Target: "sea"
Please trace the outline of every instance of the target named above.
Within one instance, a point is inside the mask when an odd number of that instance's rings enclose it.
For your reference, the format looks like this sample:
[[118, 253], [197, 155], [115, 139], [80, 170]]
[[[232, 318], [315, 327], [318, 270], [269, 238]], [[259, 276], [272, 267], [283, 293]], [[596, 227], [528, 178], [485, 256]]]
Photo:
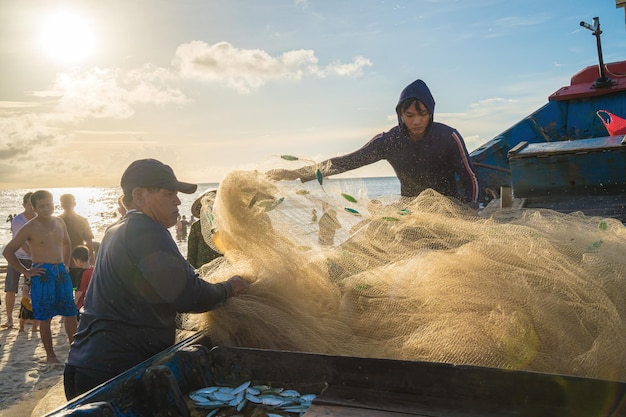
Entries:
[[[55, 204], [55, 214], [62, 214], [59, 200], [61, 195], [69, 193], [74, 195], [76, 199], [75, 212], [87, 218], [95, 237], [94, 241], [101, 241], [107, 227], [118, 220], [117, 201], [122, 192], [119, 186], [112, 187], [83, 187], [45, 188], [52, 193]], [[372, 178], [358, 178], [324, 179], [327, 184], [335, 183], [343, 190], [353, 190], [366, 193], [369, 199], [374, 199], [384, 195], [400, 195], [400, 186], [396, 177], [374, 177]], [[22, 198], [28, 191], [36, 191], [36, 189], [5, 189], [0, 191], [0, 252], [12, 238], [8, 217], [23, 212], [22, 203]], [[219, 183], [204, 183], [198, 185], [198, 190], [193, 194], [178, 193], [181, 203], [179, 210], [181, 215], [186, 215], [187, 219], [191, 219], [191, 206], [195, 199], [207, 191], [219, 188]], [[170, 231], [182, 254], [187, 255], [187, 239], [177, 239], [175, 228], [171, 227]], [[6, 265], [6, 259], [0, 255], [0, 266]]]

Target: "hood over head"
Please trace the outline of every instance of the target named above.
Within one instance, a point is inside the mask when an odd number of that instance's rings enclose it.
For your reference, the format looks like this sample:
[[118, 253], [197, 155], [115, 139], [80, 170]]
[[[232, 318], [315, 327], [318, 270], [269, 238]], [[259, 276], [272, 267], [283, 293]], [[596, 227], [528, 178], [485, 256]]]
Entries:
[[423, 103], [430, 113], [431, 115], [431, 120], [434, 113], [435, 101], [426, 83], [420, 79], [418, 79], [404, 88], [401, 93], [396, 107], [396, 111], [398, 118], [399, 126], [403, 128], [404, 124], [402, 121], [400, 111], [400, 104], [407, 99], [416, 99]]

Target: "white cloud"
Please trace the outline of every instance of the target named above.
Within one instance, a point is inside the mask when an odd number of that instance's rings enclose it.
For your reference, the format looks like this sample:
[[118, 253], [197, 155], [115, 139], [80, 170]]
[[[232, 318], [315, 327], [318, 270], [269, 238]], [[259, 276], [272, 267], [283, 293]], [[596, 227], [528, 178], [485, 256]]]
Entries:
[[87, 117], [124, 119], [133, 116], [134, 110], [130, 104], [130, 92], [118, 85], [115, 72], [112, 70], [95, 68], [91, 71], [81, 74], [59, 74], [52, 90], [60, 95], [56, 109], [68, 118], [82, 119]]
[[61, 134], [49, 127], [45, 119], [33, 113], [26, 113], [26, 114], [0, 118], [0, 160], [20, 160], [30, 153], [34, 148], [42, 151], [61, 137]]
[[173, 62], [183, 78], [197, 79], [209, 81], [224, 81], [226, 85], [243, 94], [248, 93], [263, 86], [268, 80], [283, 79], [300, 80], [305, 73], [324, 78], [331, 74], [342, 76], [359, 76], [363, 67], [372, 65], [370, 61], [363, 57], [357, 57], [349, 64], [334, 63], [326, 67], [319, 67], [317, 58], [313, 50], [293, 50], [274, 57], [265, 51], [258, 49], [239, 49], [227, 42], [221, 42], [211, 45], [201, 41], [194, 41], [178, 46]]

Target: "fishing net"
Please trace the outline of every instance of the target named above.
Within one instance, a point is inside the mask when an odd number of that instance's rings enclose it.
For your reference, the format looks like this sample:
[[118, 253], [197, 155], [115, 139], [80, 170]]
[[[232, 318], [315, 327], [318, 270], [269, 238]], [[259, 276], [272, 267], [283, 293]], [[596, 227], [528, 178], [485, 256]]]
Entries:
[[413, 200], [390, 195], [369, 201], [365, 187], [343, 189], [342, 181], [270, 181], [258, 171], [233, 171], [221, 182], [213, 208], [203, 207], [201, 218], [204, 237], [226, 255], [200, 268], [202, 278], [217, 283], [236, 273], [254, 282], [246, 292], [229, 300], [221, 309], [186, 318], [208, 332], [214, 344], [341, 355], [452, 363], [536, 371], [626, 381], [626, 336], [624, 295], [626, 291], [626, 230], [621, 222], [576, 214], [563, 214], [547, 210], [502, 210], [487, 218], [429, 189]]

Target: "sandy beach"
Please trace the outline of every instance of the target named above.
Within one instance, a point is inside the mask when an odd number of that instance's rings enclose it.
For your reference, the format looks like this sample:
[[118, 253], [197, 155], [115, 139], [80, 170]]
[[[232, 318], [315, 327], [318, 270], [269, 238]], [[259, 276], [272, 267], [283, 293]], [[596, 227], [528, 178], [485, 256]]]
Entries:
[[[55, 352], [61, 363], [57, 364], [46, 364], [46, 355], [38, 333], [32, 333], [30, 324], [26, 324], [24, 332], [18, 332], [19, 294], [18, 292], [14, 314], [14, 325], [12, 329], [1, 329], [0, 334], [0, 416], [7, 417], [26, 417], [31, 415], [34, 409], [38, 409], [37, 415], [41, 415], [39, 401], [56, 385], [55, 390], [61, 388], [63, 369], [63, 363], [67, 357], [69, 345], [61, 317], [53, 317], [51, 327]], [[2, 309], [1, 313], [2, 323], [6, 323], [6, 317], [4, 301], [4, 292], [2, 292]], [[51, 404], [44, 412], [56, 408], [59, 404]], [[1, 277], [5, 275], [0, 272]]]

